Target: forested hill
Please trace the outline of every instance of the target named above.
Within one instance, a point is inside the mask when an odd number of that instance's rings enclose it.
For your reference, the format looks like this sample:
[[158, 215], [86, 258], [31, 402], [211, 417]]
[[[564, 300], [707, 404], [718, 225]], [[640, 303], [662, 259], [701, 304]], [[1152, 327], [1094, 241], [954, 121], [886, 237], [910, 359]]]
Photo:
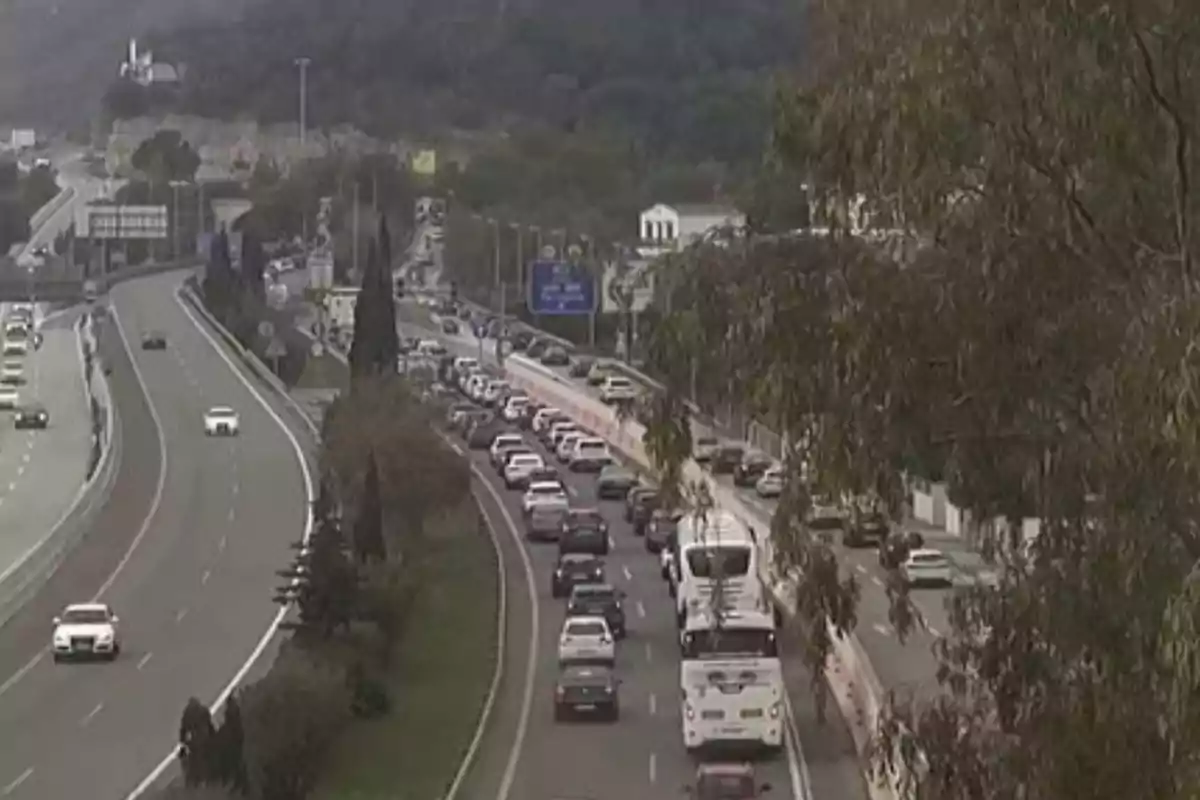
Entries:
[[568, 132], [619, 131], [652, 153], [696, 161], [710, 158], [726, 162], [758, 157], [768, 125], [771, 79], [800, 61], [801, 4], [776, 0], [351, 0], [267, 0], [251, 5], [241, 21], [192, 27], [152, 37], [158, 56], [187, 66], [182, 103], [185, 111], [216, 117], [250, 115], [269, 122], [297, 117], [297, 55], [311, 58], [309, 108], [313, 125], [348, 123], [377, 134], [508, 128], [525, 121], [544, 123]]

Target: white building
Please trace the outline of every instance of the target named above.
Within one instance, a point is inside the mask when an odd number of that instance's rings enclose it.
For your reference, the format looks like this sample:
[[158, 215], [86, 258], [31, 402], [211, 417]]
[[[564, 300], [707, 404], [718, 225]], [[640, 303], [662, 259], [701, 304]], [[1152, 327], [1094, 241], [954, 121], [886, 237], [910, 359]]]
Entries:
[[136, 39], [130, 39], [127, 58], [120, 66], [119, 75], [135, 82], [142, 86], [150, 86], [151, 84], [174, 83], [178, 81], [178, 74], [175, 68], [170, 64], [154, 61], [153, 54], [150, 50], [139, 52]]
[[746, 216], [733, 207], [718, 205], [677, 204], [673, 205], [660, 203], [640, 213], [639, 236], [641, 243], [639, 250], [643, 256], [651, 257], [669, 251], [678, 251], [694, 243], [711, 231], [725, 227], [743, 227], [746, 223]]

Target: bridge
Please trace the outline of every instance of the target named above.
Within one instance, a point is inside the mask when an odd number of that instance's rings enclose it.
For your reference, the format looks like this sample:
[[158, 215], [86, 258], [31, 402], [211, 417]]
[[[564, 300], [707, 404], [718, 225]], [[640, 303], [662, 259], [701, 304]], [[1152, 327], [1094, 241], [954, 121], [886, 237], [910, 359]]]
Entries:
[[85, 277], [82, 265], [71, 266], [61, 259], [49, 259], [45, 264], [30, 270], [18, 266], [12, 259], [0, 258], [0, 302], [33, 302], [72, 305], [89, 299], [84, 287], [89, 281], [93, 284], [97, 295], [105, 295], [110, 285], [142, 276], [197, 265], [197, 259], [193, 258], [185, 261], [120, 268], [102, 276]]

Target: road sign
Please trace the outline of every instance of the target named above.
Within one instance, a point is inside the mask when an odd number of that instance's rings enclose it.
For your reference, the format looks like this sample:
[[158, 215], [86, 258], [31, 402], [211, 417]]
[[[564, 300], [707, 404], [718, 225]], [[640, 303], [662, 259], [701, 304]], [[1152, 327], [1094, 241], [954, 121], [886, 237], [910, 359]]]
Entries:
[[272, 322], [268, 320], [262, 320], [258, 325], [257, 329], [260, 336], [264, 338], [270, 338], [274, 336], [275, 332], [275, 328]]
[[601, 280], [601, 311], [606, 314], [635, 312], [640, 313], [646, 310], [653, 300], [655, 288], [654, 272], [646, 260], [614, 261], [605, 264]]
[[167, 239], [169, 231], [167, 205], [127, 205], [97, 204], [80, 206], [77, 210], [76, 221], [76, 237], [86, 239], [107, 239], [126, 240], [149, 239]]
[[279, 338], [273, 338], [269, 343], [264, 354], [268, 358], [273, 359], [284, 358], [287, 354], [287, 349], [285, 343]]
[[596, 310], [596, 281], [586, 268], [558, 261], [536, 261], [530, 264], [528, 306], [531, 313], [543, 315], [590, 315]]

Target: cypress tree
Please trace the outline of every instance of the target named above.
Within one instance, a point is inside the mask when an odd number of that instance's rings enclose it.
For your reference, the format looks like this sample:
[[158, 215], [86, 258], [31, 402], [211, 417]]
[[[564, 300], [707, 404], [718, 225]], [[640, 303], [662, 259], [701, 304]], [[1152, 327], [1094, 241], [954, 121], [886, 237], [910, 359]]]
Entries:
[[265, 298], [265, 289], [263, 281], [266, 264], [266, 256], [262, 243], [252, 230], [243, 230], [241, 254], [241, 267], [242, 279], [248, 292], [261, 300]]
[[222, 784], [242, 794], [248, 790], [248, 782], [244, 754], [244, 731], [239, 704], [235, 695], [231, 695], [225, 706], [221, 725], [216, 733], [216, 753], [218, 761], [218, 776]]
[[[367, 262], [363, 273], [361, 286], [354, 310], [353, 337], [349, 355], [349, 359], [352, 376], [356, 378], [375, 376], [383, 373], [380, 361], [380, 341], [384, 322], [378, 296], [379, 275], [380, 271], [375, 243], [372, 241], [368, 247]], [[390, 369], [395, 369], [393, 361]]]
[[399, 342], [397, 330], [392, 269], [393, 259], [390, 233], [385, 215], [381, 213], [379, 217], [379, 226], [378, 233], [381, 268], [379, 272], [377, 292], [380, 300], [382, 324], [380, 348], [380, 357], [393, 371], [399, 357]]
[[386, 556], [386, 547], [383, 535], [382, 503], [379, 472], [377, 459], [372, 451], [369, 458], [360, 505], [353, 533], [353, 547], [357, 560], [361, 563], [384, 560]]

